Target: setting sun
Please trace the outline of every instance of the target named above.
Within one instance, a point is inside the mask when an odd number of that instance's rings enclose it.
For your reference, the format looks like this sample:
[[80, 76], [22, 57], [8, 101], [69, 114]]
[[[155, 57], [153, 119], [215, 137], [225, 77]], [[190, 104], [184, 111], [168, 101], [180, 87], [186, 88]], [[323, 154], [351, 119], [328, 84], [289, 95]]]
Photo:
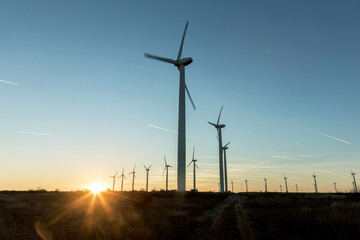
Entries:
[[99, 194], [101, 192], [106, 190], [106, 186], [98, 184], [94, 184], [90, 186], [89, 185], [89, 190], [94, 194]]

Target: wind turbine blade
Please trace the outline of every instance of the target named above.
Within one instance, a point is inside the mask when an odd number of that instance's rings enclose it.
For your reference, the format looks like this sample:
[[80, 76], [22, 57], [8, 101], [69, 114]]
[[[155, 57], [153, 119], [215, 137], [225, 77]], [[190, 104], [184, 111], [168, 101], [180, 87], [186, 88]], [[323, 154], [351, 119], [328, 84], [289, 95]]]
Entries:
[[145, 57], [154, 59], [165, 62], [173, 64], [176, 64], [176, 61], [171, 59], [157, 56], [146, 53], [145, 54], [144, 53]]
[[194, 163], [196, 168], [198, 168], [197, 164], [195, 163]]
[[126, 179], [127, 179], [124, 175], [123, 177]]
[[163, 176], [164, 174], [166, 169], [166, 165], [162, 174]]
[[122, 169], [122, 176], [124, 173], [124, 166]]
[[195, 111], [196, 109], [196, 107], [192, 99], [186, 84], [185, 83], [185, 88], [190, 100], [192, 105], [194, 109]]
[[208, 121], [209, 124], [214, 126], [215, 128], [217, 125]]
[[217, 123], [218, 126], [219, 124], [220, 117], [222, 112], [223, 106], [222, 106], [220, 111]]
[[148, 169], [150, 169], [152, 165], [150, 165]]
[[118, 171], [117, 171], [114, 176], [115, 177], [117, 175]]
[[167, 165], [166, 158], [164, 154], [165, 167]]
[[136, 164], [135, 164], [133, 169], [133, 173], [135, 170]]
[[229, 141], [224, 147], [224, 148], [228, 146], [230, 143]]
[[218, 141], [220, 141], [219, 138], [218, 134], [216, 137], [217, 137]]
[[187, 21], [184, 32], [181, 43], [177, 59], [177, 61], [181, 58], [183, 45], [185, 36], [186, 34], [187, 29], [188, 25], [189, 22]]
[[144, 168], [147, 169], [145, 165], [143, 163]]
[[192, 160], [194, 160], [194, 155], [195, 145], [193, 148], [193, 155]]
[[193, 161], [192, 161], [186, 166], [189, 167], [190, 166]]

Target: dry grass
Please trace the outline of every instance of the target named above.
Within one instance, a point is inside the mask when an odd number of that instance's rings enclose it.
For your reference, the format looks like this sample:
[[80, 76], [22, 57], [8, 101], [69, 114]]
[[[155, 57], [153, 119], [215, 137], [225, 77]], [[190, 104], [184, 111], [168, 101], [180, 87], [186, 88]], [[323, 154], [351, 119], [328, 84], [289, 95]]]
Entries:
[[256, 239], [360, 239], [360, 195], [350, 194], [284, 194], [270, 193], [266, 194], [254, 193], [242, 194], [245, 198], [243, 206], [254, 231]]
[[152, 192], [147, 193], [141, 192], [129, 192], [119, 193], [105, 192], [95, 197], [90, 193], [39, 193], [35, 192], [11, 193], [1, 192], [0, 197], [0, 239], [39, 239], [39, 235], [44, 239], [186, 239], [191, 238], [192, 232], [198, 227], [198, 222], [205, 213], [221, 203], [226, 197], [225, 195], [210, 193], [200, 193]]

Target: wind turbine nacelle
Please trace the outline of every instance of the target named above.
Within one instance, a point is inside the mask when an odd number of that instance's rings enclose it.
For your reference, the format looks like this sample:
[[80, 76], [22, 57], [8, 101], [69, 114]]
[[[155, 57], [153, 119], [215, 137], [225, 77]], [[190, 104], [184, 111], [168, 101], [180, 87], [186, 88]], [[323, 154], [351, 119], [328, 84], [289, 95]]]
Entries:
[[225, 124], [220, 124], [219, 123], [218, 128], [224, 128], [225, 126]]
[[194, 60], [190, 57], [186, 58], [184, 58], [179, 60], [177, 64], [178, 65], [182, 65], [186, 66], [192, 63], [193, 61]]

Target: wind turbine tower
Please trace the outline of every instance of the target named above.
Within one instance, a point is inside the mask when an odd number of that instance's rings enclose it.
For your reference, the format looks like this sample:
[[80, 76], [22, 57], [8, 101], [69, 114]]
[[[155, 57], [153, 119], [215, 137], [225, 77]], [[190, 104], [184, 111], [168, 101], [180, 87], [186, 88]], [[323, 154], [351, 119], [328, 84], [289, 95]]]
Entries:
[[123, 183], [124, 177], [126, 179], [125, 175], [124, 174], [124, 166], [122, 170], [122, 176], [121, 174], [118, 178], [122, 177], [120, 178], [122, 178], [121, 185], [121, 191], [123, 191]]
[[298, 185], [296, 183], [296, 190], [298, 194]]
[[167, 164], [165, 154], [164, 156], [165, 167], [163, 173], [163, 175], [166, 170], [166, 191], [168, 191], [168, 168], [171, 167], [173, 167]]
[[313, 172], [314, 183], [315, 193], [318, 193], [318, 191], [316, 179], [316, 176]]
[[132, 191], [134, 191], [134, 184], [135, 172], [136, 174], [135, 170], [136, 164], [135, 164], [132, 172], [128, 174], [131, 175], [132, 174], [133, 175], [132, 182]]
[[112, 178], [113, 178], [113, 191], [114, 193], [115, 182], [116, 176], [118, 172], [118, 171], [112, 176], [108, 176]]
[[265, 192], [267, 192], [267, 180], [268, 179], [264, 178], [265, 184]]
[[280, 191], [282, 194], [282, 185], [280, 183]]
[[146, 192], [148, 192], [148, 186], [149, 172], [152, 165], [151, 165], [147, 168], [144, 164], [144, 168], [145, 168], [147, 172], [146, 179]]
[[193, 191], [197, 192], [198, 190], [196, 188], [196, 168], [198, 168], [197, 164], [196, 163], [197, 160], [194, 158], [194, 154], [195, 146], [193, 148], [193, 152], [192, 161], [188, 164], [187, 168], [188, 167], [191, 165], [192, 162], [194, 166], [193, 167], [193, 187], [192, 191]]
[[187, 21], [183, 35], [177, 58], [176, 60], [160, 57], [145, 53], [145, 57], [151, 58], [172, 64], [177, 67], [180, 73], [179, 90], [179, 99], [178, 122], [178, 155], [177, 180], [177, 191], [186, 191], [186, 129], [185, 106], [185, 90], [188, 95], [194, 109], [196, 110], [196, 108], [191, 97], [188, 89], [185, 82], [185, 67], [193, 62], [193, 60], [191, 57], [181, 58], [183, 46], [184, 41], [188, 25], [188, 21]]
[[246, 187], [246, 192], [248, 192], [248, 181], [249, 180], [245, 179]]
[[354, 193], [357, 193], [358, 192], [355, 176], [355, 174], [352, 170], [351, 173], [353, 177], [353, 181]]
[[231, 181], [232, 187], [232, 192], [234, 192], [233, 183], [233, 181]]
[[226, 154], [226, 150], [228, 150], [228, 147], [227, 146], [231, 143], [229, 142], [221, 149], [223, 149], [224, 157], [224, 171], [225, 187], [225, 192], [228, 192], [228, 188], [227, 173], [227, 169]]
[[336, 182], [334, 182], [335, 193], [337, 193], [337, 191]]
[[219, 114], [217, 123], [216, 124], [209, 122], [208, 122], [209, 124], [214, 126], [217, 130], [219, 143], [219, 165], [220, 183], [220, 192], [224, 192], [224, 178], [223, 173], [224, 175], [223, 162], [223, 156], [222, 149], [223, 151], [222, 142], [222, 136], [221, 129], [225, 127], [225, 125], [223, 124], [219, 124], [221, 114], [223, 107], [224, 106], [222, 106]]
[[284, 174], [285, 185], [286, 189], [286, 193], [288, 193], [288, 187], [287, 182], [287, 178]]

